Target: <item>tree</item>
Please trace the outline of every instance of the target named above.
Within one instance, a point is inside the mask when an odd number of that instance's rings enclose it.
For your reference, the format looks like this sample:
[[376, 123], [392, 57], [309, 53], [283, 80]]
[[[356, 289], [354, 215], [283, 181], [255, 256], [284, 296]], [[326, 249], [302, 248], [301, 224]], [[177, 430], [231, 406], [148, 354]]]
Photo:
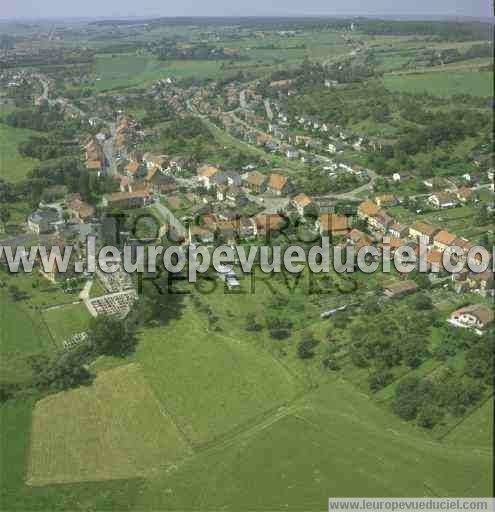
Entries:
[[419, 293], [414, 297], [413, 302], [414, 306], [416, 310], [421, 311], [429, 310], [433, 309], [433, 304], [430, 296], [424, 293]]
[[7, 224], [11, 217], [11, 213], [7, 206], [2, 206], [0, 209], [0, 222], [6, 227]]
[[246, 325], [245, 329], [248, 331], [254, 332], [258, 332], [262, 330], [263, 328], [262, 324], [258, 322], [255, 314], [253, 313], [248, 313], [246, 317]]
[[322, 361], [323, 367], [329, 370], [334, 371], [338, 371], [340, 368], [339, 364], [338, 364], [337, 360], [334, 359], [330, 357], [327, 357]]
[[137, 340], [134, 329], [129, 323], [114, 317], [101, 315], [91, 320], [89, 328], [89, 339], [95, 354], [121, 357], [125, 357], [134, 351], [137, 344]]
[[87, 357], [86, 347], [56, 354], [51, 358], [44, 355], [35, 357], [31, 359], [31, 364], [35, 377], [35, 386], [40, 390], [64, 390], [91, 383], [93, 379], [92, 373], [88, 370], [84, 364]]
[[371, 391], [376, 392], [381, 389], [385, 387], [393, 381], [393, 376], [391, 372], [386, 369], [378, 369], [369, 375], [368, 380], [369, 385]]
[[441, 421], [444, 415], [442, 409], [433, 403], [424, 403], [419, 410], [417, 419], [418, 423], [421, 427], [430, 429], [432, 428]]
[[319, 341], [315, 339], [312, 333], [304, 333], [297, 349], [298, 357], [302, 359], [309, 359], [315, 356], [313, 349], [319, 344]]
[[27, 293], [20, 289], [15, 285], [11, 285], [8, 287], [8, 291], [12, 299], [17, 302], [19, 301], [26, 300], [29, 296]]
[[408, 334], [406, 332], [400, 343], [400, 349], [403, 360], [406, 365], [411, 368], [418, 368], [427, 354], [428, 340], [428, 335], [418, 335], [414, 333]]
[[401, 380], [396, 387], [393, 406], [396, 413], [404, 420], [411, 420], [417, 417], [420, 401], [420, 397], [419, 393], [420, 389], [420, 379], [416, 376], [408, 376]]

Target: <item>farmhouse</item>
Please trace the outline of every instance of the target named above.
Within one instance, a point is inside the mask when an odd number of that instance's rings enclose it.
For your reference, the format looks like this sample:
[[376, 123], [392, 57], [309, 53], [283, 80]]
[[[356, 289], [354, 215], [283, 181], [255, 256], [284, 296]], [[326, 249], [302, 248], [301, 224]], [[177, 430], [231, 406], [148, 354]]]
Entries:
[[493, 322], [494, 318], [493, 310], [488, 306], [481, 304], [476, 304], [467, 306], [453, 312], [447, 321], [452, 325], [459, 328], [469, 328], [481, 335], [484, 329]]

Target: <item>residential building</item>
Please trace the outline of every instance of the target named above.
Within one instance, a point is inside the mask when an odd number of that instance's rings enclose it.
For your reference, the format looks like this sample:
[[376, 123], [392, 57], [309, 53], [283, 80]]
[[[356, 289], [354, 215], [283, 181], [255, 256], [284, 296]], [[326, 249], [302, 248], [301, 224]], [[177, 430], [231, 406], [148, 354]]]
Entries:
[[255, 193], [262, 193], [266, 191], [267, 187], [267, 177], [259, 172], [257, 171], [252, 171], [247, 177], [245, 181], [246, 187], [251, 191]]
[[290, 159], [294, 159], [299, 157], [299, 150], [298, 150], [295, 148], [289, 147], [286, 152], [286, 157]]
[[189, 243], [211, 244], [214, 242], [215, 236], [213, 231], [207, 228], [202, 227], [195, 225], [190, 225], [189, 228]]
[[474, 195], [474, 190], [470, 188], [466, 187], [461, 187], [457, 190], [456, 195], [457, 199], [462, 203], [466, 203], [472, 200]]
[[300, 216], [303, 217], [308, 214], [316, 212], [317, 207], [312, 198], [307, 195], [303, 193], [301, 193], [296, 196], [292, 198], [291, 203], [293, 205]]
[[66, 206], [69, 212], [82, 222], [85, 222], [94, 217], [96, 212], [95, 208], [91, 205], [81, 200], [81, 199], [78, 193], [74, 197], [70, 198], [66, 202]]
[[144, 181], [149, 192], [155, 194], [163, 194], [163, 195], [175, 192], [177, 190], [177, 186], [175, 180], [171, 176], [167, 176], [162, 172], [158, 166], [154, 166], [149, 169], [146, 177]]
[[442, 253], [449, 250], [453, 245], [457, 237], [445, 230], [441, 230], [435, 235], [433, 239], [433, 244], [434, 248], [439, 250]]
[[459, 204], [458, 200], [454, 194], [445, 192], [440, 192], [433, 194], [428, 198], [428, 202], [435, 208], [440, 209], [445, 209], [457, 207]]
[[367, 220], [372, 216], [376, 215], [380, 210], [378, 206], [374, 203], [370, 201], [365, 201], [359, 205], [357, 213], [358, 218], [362, 220]]
[[60, 211], [54, 208], [39, 208], [28, 217], [28, 227], [30, 231], [38, 235], [52, 233], [56, 231], [63, 223]]
[[277, 173], [272, 173], [269, 177], [267, 184], [267, 192], [277, 196], [282, 196], [287, 194], [290, 190], [290, 184], [287, 178]]
[[369, 235], [357, 229], [352, 229], [347, 236], [349, 241], [349, 245], [352, 245], [358, 252], [362, 247], [372, 246], [375, 240]]
[[225, 174], [216, 167], [209, 165], [205, 165], [198, 170], [198, 181], [208, 190], [215, 186], [220, 185], [225, 183], [226, 179]]
[[133, 161], [129, 162], [125, 169], [125, 175], [129, 177], [135, 178], [139, 178], [139, 177], [144, 175], [145, 170], [141, 163], [137, 161]]
[[255, 217], [256, 228], [256, 232], [257, 236], [264, 236], [269, 237], [274, 234], [280, 231], [287, 223], [287, 219], [277, 214], [260, 214]]
[[112, 208], [125, 209], [140, 208], [151, 202], [151, 198], [149, 193], [145, 191], [137, 191], [133, 192], [121, 192], [104, 195], [102, 203], [104, 207]]
[[383, 194], [385, 195], [380, 195], [375, 197], [375, 203], [381, 208], [385, 208], [394, 206], [398, 204], [398, 200], [397, 199], [394, 195], [390, 194]]
[[409, 231], [409, 227], [399, 224], [401, 223], [393, 222], [389, 227], [388, 232], [393, 238], [400, 239], [404, 238], [408, 235]]
[[433, 237], [441, 230], [429, 224], [421, 222], [417, 222], [409, 228], [409, 237], [423, 243], [423, 244], [428, 246], [433, 244]]
[[431, 250], [426, 255], [427, 266], [428, 270], [434, 273], [440, 272], [444, 269], [443, 262], [443, 252], [436, 250]]
[[388, 284], [384, 286], [383, 291], [385, 295], [389, 298], [401, 298], [408, 295], [412, 294], [418, 291], [418, 285], [413, 281], [407, 280], [409, 281], [405, 281], [393, 282]]
[[349, 233], [350, 229], [350, 225], [349, 218], [345, 216], [338, 215], [333, 213], [324, 213], [326, 214], [321, 214], [317, 223], [321, 236], [345, 236]]
[[103, 169], [103, 164], [101, 160], [88, 160], [86, 163], [86, 167], [88, 171], [94, 173], [99, 177], [101, 176]]
[[369, 217], [368, 220], [368, 224], [371, 229], [375, 230], [384, 234], [388, 232], [389, 226], [394, 223], [393, 219], [383, 210], [379, 210], [376, 214]]
[[466, 306], [453, 312], [447, 321], [452, 325], [459, 328], [467, 328], [472, 329], [479, 334], [482, 334], [484, 330], [494, 321], [494, 313], [492, 308], [483, 304], [475, 304], [473, 305]]
[[493, 295], [495, 286], [494, 275], [492, 271], [488, 270], [484, 272], [479, 273], [473, 272], [469, 272], [466, 279], [466, 283], [470, 290], [480, 294], [484, 296], [489, 295]]

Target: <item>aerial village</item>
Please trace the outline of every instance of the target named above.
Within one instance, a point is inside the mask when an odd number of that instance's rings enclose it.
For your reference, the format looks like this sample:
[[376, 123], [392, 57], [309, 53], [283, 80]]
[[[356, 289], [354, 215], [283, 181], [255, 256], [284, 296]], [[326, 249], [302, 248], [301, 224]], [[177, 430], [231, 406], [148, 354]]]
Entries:
[[[230, 245], [256, 243], [286, 231], [289, 220], [297, 219], [306, 229], [332, 239], [336, 245], [359, 248], [372, 245], [382, 249], [384, 237], [390, 240], [391, 255], [399, 247], [409, 245], [417, 250], [420, 239], [428, 247], [427, 260], [430, 282], [449, 288], [455, 294], [476, 293], [486, 297], [494, 294], [493, 274], [490, 270], [476, 274], [466, 269], [452, 275], [443, 273], [442, 256], [453, 247], [461, 247], [465, 254], [455, 256], [464, 262], [469, 250], [476, 244], [442, 225], [441, 221], [431, 223], [423, 220], [422, 212], [444, 212], [478, 202], [482, 190], [493, 191], [494, 170], [483, 165], [483, 156], [474, 161], [480, 170], [460, 177], [424, 179], [422, 194], [402, 196], [399, 187], [412, 179], [412, 175], [400, 171], [382, 179], [375, 171], [339, 157], [347, 148], [359, 153], [379, 153], [394, 145], [394, 140], [368, 137], [308, 116], [291, 117], [287, 110], [287, 98], [294, 94], [291, 80], [272, 82], [269, 89], [275, 94], [268, 98], [257, 92], [259, 84], [232, 83], [225, 91], [222, 107], [215, 100], [216, 83], [182, 88], [169, 78], [154, 82], [149, 93], [156, 105], [166, 104], [178, 121], [189, 116], [198, 117], [266, 158], [259, 157], [236, 168], [205, 161], [197, 162], [186, 153], [172, 154], [144, 150], [157, 134], [120, 109], [101, 108], [98, 115], [89, 116], [69, 101], [48, 94], [54, 83], [42, 75], [24, 72], [7, 78], [9, 87], [26, 82], [39, 82], [41, 94], [35, 98], [35, 105], [61, 109], [68, 119], [79, 119], [92, 133], [79, 142], [85, 166], [93, 181], [110, 180], [114, 191], [103, 194], [97, 204], [89, 204], [77, 193], [67, 193], [64, 186], [52, 187], [46, 195], [52, 199], [42, 201], [26, 220], [25, 231], [59, 246], [77, 240], [79, 250], [89, 235], [97, 236], [103, 246], [102, 227], [109, 211], [149, 211], [159, 223], [159, 236], [167, 234], [186, 246], [197, 244], [213, 247], [222, 243]], [[100, 272], [97, 277], [102, 286], [102, 294], [96, 297], [91, 293], [92, 275], [79, 295], [93, 316], [103, 313], [126, 316], [136, 298], [134, 281], [122, 271], [109, 277]], [[329, 182], [336, 181], [335, 191], [313, 195], [301, 187], [294, 163], [308, 167], [319, 166]], [[452, 314], [451, 325], [472, 327], [481, 330], [494, 320], [492, 311], [482, 304]], [[403, 276], [393, 282], [384, 282], [382, 292], [386, 298], [398, 298], [418, 291], [416, 283]], [[55, 269], [42, 275], [54, 283], [74, 277], [60, 274]], [[233, 288], [240, 287], [234, 271], [218, 276]], [[405, 222], [395, 216], [394, 210], [408, 206], [410, 221]], [[341, 177], [352, 179], [351, 189], [342, 191], [337, 187]], [[324, 88], [340, 87], [335, 81], [325, 80]], [[133, 243], [128, 232], [121, 239], [122, 244]], [[381, 192], [376, 185], [385, 182], [387, 192]], [[281, 165], [274, 166], [268, 158], [274, 156]], [[493, 205], [487, 205], [487, 214], [493, 214]], [[344, 208], [337, 208], [342, 201], [348, 205]]]

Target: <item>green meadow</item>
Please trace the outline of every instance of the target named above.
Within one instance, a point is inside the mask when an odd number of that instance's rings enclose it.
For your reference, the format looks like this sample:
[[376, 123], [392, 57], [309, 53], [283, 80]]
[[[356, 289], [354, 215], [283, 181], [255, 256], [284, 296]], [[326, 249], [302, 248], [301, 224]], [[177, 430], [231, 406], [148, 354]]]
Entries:
[[37, 165], [38, 160], [22, 156], [18, 151], [18, 147], [20, 143], [26, 140], [36, 132], [25, 129], [14, 128], [0, 123], [0, 178], [13, 182], [20, 181]]
[[13, 301], [5, 290], [0, 289], [0, 326], [0, 370], [2, 375], [1, 380], [8, 382], [21, 382], [32, 376], [30, 367], [26, 362], [26, 356], [54, 350], [55, 346], [38, 312], [21, 303]]
[[114, 89], [120, 89], [143, 85], [154, 80], [169, 77], [181, 78], [185, 77], [208, 78], [216, 76], [220, 70], [221, 62], [217, 61], [179, 61], [163, 62], [152, 56], [146, 55], [127, 54], [117, 55], [99, 54], [96, 59], [95, 70], [97, 80], [95, 85], [96, 91], [101, 92]]
[[417, 94], [428, 93], [436, 96], [447, 97], [453, 96], [459, 94], [467, 94], [480, 97], [489, 97], [493, 92], [493, 74], [490, 72], [473, 71], [469, 72], [455, 71], [429, 72], [413, 74], [395, 75], [385, 75], [384, 80], [385, 86], [392, 91], [403, 92]]
[[[205, 295], [199, 295], [200, 303], [188, 297], [181, 312], [165, 326], [143, 329], [136, 354], [127, 360], [108, 359], [94, 366], [100, 379], [87, 389], [60, 393], [43, 402], [35, 416], [35, 433], [31, 429], [33, 402], [9, 402], [0, 408], [9, 443], [2, 441], [2, 456], [15, 461], [10, 471], [3, 475], [4, 510], [29, 510], [40, 506], [50, 510], [83, 508], [90, 503], [99, 510], [116, 507], [120, 510], [303, 510], [308, 512], [323, 510], [329, 496], [491, 496], [492, 458], [487, 439], [492, 419], [488, 405], [471, 414], [442, 441], [394, 416], [388, 409], [355, 386], [356, 380], [346, 372], [333, 374], [323, 370], [315, 361], [303, 362], [297, 358], [296, 349], [301, 330], [309, 328], [323, 341], [324, 324], [315, 316], [322, 306], [299, 285], [280, 278], [256, 282], [253, 294], [227, 294], [222, 286]], [[273, 340], [264, 329], [259, 332], [245, 330], [249, 313], [260, 323], [281, 294], [289, 298], [284, 312], [295, 320], [292, 334], [287, 340]], [[112, 431], [123, 443], [105, 444], [108, 456], [102, 456], [101, 441]], [[120, 412], [122, 405], [141, 411], [147, 417], [145, 424], [131, 414]], [[63, 309], [51, 311], [50, 328], [63, 320]], [[70, 416], [72, 442], [60, 419], [67, 412]], [[38, 331], [38, 347], [49, 346], [45, 331]], [[129, 362], [139, 365], [139, 372], [129, 379]], [[56, 450], [47, 432], [60, 432]], [[129, 465], [129, 457], [140, 461], [139, 472]], [[97, 472], [100, 482], [87, 482], [92, 470]], [[168, 441], [153, 437], [152, 432], [166, 432]], [[332, 292], [325, 299], [329, 305], [340, 299]], [[30, 474], [36, 487], [25, 485]], [[249, 280], [243, 280], [243, 291], [249, 290]], [[212, 327], [208, 317], [212, 315], [218, 318]], [[210, 315], [204, 312], [206, 304], [212, 309]], [[109, 466], [107, 459], [122, 462]], [[96, 426], [92, 419], [96, 414], [100, 420]], [[67, 456], [76, 462], [67, 465]]]

